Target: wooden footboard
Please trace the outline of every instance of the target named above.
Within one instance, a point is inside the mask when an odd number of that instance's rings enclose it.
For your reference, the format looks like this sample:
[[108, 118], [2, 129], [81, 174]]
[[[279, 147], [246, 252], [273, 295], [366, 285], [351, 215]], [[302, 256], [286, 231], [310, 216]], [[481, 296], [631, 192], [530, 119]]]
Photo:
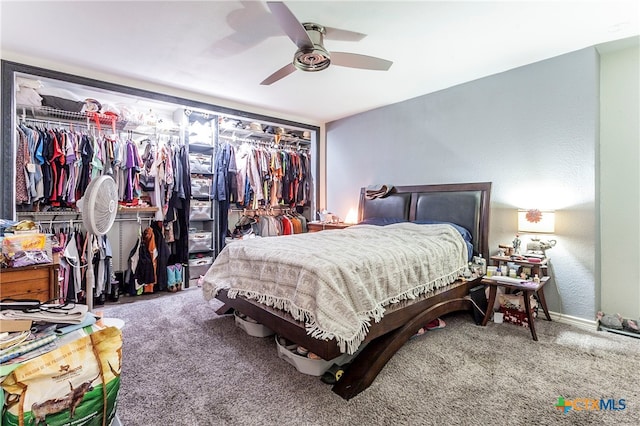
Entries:
[[[424, 325], [440, 316], [456, 311], [471, 310], [472, 306], [470, 299], [466, 297], [472, 287], [478, 284], [479, 280], [457, 281], [449, 286], [435, 291], [417, 299], [405, 301], [389, 306], [382, 320], [372, 325], [363, 344], [363, 348], [346, 368], [344, 374], [332, 390], [345, 399], [350, 399], [369, 387], [385, 365], [402, 346]], [[267, 307], [241, 297], [229, 299], [226, 291], [221, 291], [217, 297], [225, 305], [218, 310], [218, 314], [226, 314], [235, 309], [251, 317], [280, 335], [307, 348], [324, 359], [329, 360], [341, 355], [336, 340], [324, 341], [313, 338], [307, 334], [303, 323], [295, 320], [287, 313], [276, 309]]]

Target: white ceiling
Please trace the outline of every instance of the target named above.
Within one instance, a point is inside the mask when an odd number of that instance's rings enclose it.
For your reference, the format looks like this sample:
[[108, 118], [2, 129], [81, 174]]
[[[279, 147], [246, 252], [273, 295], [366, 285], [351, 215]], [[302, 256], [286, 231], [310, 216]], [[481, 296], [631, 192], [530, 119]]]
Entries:
[[296, 47], [277, 25], [264, 2], [234, 1], [165, 2], [143, 1], [17, 1], [1, 0], [1, 57], [24, 56], [200, 93], [280, 114], [305, 118], [319, 124], [384, 105], [397, 102], [597, 44], [640, 34], [640, 7], [638, 1], [445, 1], [290, 1], [284, 2], [300, 20], [368, 34], [363, 40], [356, 42], [324, 40], [328, 51], [343, 51], [381, 57], [394, 62], [389, 72], [371, 71], [331, 66], [325, 71], [310, 73], [298, 71], [270, 86], [261, 86], [259, 82], [292, 60]]

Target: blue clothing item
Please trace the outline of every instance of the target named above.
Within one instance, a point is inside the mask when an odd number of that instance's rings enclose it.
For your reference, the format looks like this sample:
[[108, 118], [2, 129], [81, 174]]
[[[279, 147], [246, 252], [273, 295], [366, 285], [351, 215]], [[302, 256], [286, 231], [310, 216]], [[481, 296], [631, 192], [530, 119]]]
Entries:
[[183, 157], [187, 155], [185, 146], [184, 146], [179, 149], [174, 151], [173, 165], [174, 169], [174, 190], [177, 194], [179, 198], [183, 200], [187, 198], [187, 192], [186, 187], [189, 186], [190, 188], [190, 180], [185, 171], [184, 166]]
[[[454, 223], [442, 221], [428, 220], [421, 220], [419, 221], [413, 221], [413, 223], [426, 225], [433, 224], [448, 224], [455, 228], [463, 238], [467, 247], [468, 260], [471, 260], [473, 256], [472, 234], [467, 229]], [[357, 224], [364, 224], [382, 226], [398, 223], [407, 222], [407, 221], [401, 218], [389, 218], [376, 217], [364, 219]]]
[[236, 197], [235, 193], [236, 189], [236, 173], [235, 150], [231, 144], [226, 143], [217, 151], [215, 161], [213, 182], [211, 190], [211, 195], [214, 200], [232, 202]]
[[43, 153], [44, 141], [43, 134], [39, 132], [36, 144], [34, 157], [37, 164], [41, 165], [45, 163], [45, 158]]

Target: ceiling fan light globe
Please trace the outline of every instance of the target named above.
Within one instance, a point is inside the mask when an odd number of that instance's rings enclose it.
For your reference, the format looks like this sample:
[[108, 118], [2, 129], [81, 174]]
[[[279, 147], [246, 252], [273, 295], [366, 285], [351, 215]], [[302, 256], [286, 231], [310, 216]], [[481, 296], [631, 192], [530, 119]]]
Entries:
[[306, 49], [302, 50], [298, 50], [294, 56], [293, 63], [296, 68], [302, 71], [311, 72], [320, 71], [325, 69], [329, 66], [331, 62], [329, 53], [325, 49], [316, 47], [314, 49], [308, 50]]

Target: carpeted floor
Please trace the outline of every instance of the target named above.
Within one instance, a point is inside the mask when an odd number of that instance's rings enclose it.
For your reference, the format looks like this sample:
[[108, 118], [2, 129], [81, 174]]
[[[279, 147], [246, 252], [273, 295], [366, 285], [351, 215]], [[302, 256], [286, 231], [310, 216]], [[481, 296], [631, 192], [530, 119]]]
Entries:
[[[467, 312], [444, 317], [447, 325], [408, 342], [386, 366], [370, 388], [349, 401], [341, 399], [316, 377], [302, 374], [278, 356], [273, 338], [254, 338], [235, 326], [233, 317], [215, 315], [219, 302], [206, 303], [198, 287], [162, 297], [102, 307], [105, 316], [123, 319], [124, 354], [118, 416], [124, 426], [175, 425], [568, 425], [640, 425], [640, 340], [604, 332], [586, 331], [556, 322], [536, 321], [539, 342], [533, 341], [528, 330], [511, 324], [490, 324], [486, 327], [476, 326]], [[622, 407], [618, 400], [625, 399], [625, 408], [618, 410], [570, 410], [565, 413], [555, 407], [561, 395], [568, 401], [581, 398], [615, 400], [617, 409]]]

